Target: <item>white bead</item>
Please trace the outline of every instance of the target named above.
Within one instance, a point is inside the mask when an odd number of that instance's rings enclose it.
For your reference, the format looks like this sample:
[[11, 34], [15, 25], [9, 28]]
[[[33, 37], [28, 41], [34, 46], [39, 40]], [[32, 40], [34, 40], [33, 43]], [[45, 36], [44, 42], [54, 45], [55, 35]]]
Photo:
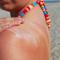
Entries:
[[29, 5], [29, 8], [32, 9], [34, 7], [31, 5]]

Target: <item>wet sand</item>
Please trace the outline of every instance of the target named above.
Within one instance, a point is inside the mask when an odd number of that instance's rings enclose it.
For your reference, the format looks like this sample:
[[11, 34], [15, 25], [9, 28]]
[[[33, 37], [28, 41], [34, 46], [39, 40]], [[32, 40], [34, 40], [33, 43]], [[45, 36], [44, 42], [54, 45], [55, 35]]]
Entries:
[[52, 37], [51, 41], [52, 47], [51, 46], [52, 52], [52, 57], [51, 55], [52, 59], [53, 60], [60, 60], [60, 2], [56, 2], [58, 3], [47, 3], [48, 8], [50, 16], [52, 20], [52, 25], [50, 33], [51, 31], [51, 37]]

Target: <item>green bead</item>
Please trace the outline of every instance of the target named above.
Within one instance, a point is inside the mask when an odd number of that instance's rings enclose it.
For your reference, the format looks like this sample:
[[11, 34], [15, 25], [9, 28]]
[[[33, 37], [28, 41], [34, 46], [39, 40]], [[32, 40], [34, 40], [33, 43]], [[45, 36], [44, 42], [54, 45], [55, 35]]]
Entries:
[[20, 16], [22, 16], [23, 18], [24, 14], [23, 12], [22, 12], [20, 12]]
[[35, 2], [33, 2], [33, 5], [36, 6], [38, 4]]

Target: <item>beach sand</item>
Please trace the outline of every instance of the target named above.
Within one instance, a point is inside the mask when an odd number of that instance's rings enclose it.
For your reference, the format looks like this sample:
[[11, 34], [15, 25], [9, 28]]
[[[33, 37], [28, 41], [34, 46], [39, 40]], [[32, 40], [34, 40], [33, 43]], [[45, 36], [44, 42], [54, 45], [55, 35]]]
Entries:
[[60, 2], [56, 2], [58, 3], [47, 3], [49, 14], [51, 18], [52, 22], [52, 26], [50, 31], [52, 39], [51, 38], [51, 42], [52, 46], [51, 44], [52, 56], [51, 54], [52, 60], [60, 60]]
[[[60, 59], [60, 3], [47, 3], [49, 14], [51, 18], [52, 22], [52, 26], [50, 30], [51, 36], [51, 51], [52, 53], [51, 54], [52, 60], [60, 60], [59, 57]], [[0, 9], [0, 18], [5, 17], [10, 17], [9, 13], [4, 11]]]

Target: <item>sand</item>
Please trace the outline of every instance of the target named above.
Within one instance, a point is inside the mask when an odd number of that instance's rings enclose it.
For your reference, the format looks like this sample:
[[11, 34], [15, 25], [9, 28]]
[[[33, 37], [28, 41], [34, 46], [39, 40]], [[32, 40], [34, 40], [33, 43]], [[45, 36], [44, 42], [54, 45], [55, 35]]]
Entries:
[[56, 2], [58, 3], [47, 3], [49, 13], [52, 20], [52, 26], [50, 31], [52, 39], [51, 38], [51, 42], [52, 46], [51, 45], [52, 52], [52, 56], [51, 54], [52, 60], [60, 60], [60, 2]]

